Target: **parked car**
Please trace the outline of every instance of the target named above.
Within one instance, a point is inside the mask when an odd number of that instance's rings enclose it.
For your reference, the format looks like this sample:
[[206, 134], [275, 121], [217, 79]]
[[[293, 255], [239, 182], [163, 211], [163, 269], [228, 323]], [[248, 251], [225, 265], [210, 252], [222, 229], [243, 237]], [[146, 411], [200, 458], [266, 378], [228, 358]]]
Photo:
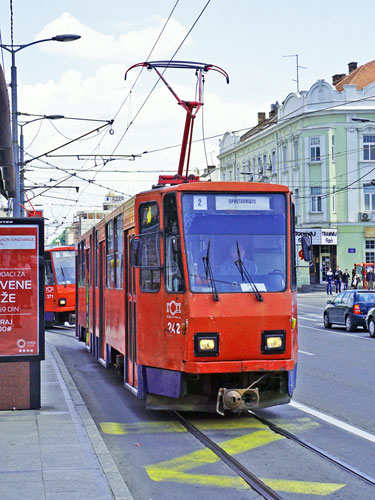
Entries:
[[[333, 300], [329, 300], [325, 308], [323, 317], [325, 328], [331, 328], [332, 324], [338, 324], [345, 325], [346, 331], [353, 331], [360, 326], [366, 329], [366, 317], [369, 310], [374, 308], [374, 322], [375, 320], [375, 291], [361, 290], [347, 290], [337, 295]], [[373, 326], [374, 335], [375, 337], [375, 322]]]
[[375, 338], [375, 306], [368, 311], [366, 318], [366, 323], [367, 329], [369, 333], [370, 337]]

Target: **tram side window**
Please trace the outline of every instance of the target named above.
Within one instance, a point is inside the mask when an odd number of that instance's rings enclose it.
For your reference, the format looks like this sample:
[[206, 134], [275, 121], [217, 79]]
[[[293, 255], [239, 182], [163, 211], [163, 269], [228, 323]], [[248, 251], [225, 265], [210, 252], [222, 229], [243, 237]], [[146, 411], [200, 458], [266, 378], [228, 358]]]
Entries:
[[112, 220], [106, 226], [106, 288], [114, 288], [115, 280], [115, 265], [114, 242], [114, 225]]
[[82, 241], [78, 246], [78, 263], [79, 267], [78, 271], [79, 275], [79, 286], [82, 287], [85, 285], [85, 262], [84, 245], [84, 241]]
[[183, 273], [181, 246], [180, 234], [178, 222], [177, 201], [174, 193], [169, 193], [164, 198], [164, 227], [165, 249], [165, 285], [168, 292], [185, 292], [185, 285]]
[[46, 252], [48, 253], [45, 253], [45, 285], [50, 286], [56, 285], [55, 284], [55, 280], [54, 276], [53, 271], [51, 256], [50, 252]]
[[99, 243], [98, 239], [99, 237], [97, 229], [95, 232], [95, 257], [94, 255], [95, 263], [95, 287], [98, 287], [99, 269]]
[[140, 286], [142, 291], [147, 292], [159, 292], [161, 279], [160, 262], [160, 222], [158, 206], [155, 202], [144, 203], [140, 207], [140, 237], [142, 241], [142, 254], [141, 258], [142, 264], [140, 271]]
[[119, 289], [123, 288], [123, 277], [124, 273], [123, 262], [123, 219], [121, 215], [114, 219], [115, 250], [115, 288]]

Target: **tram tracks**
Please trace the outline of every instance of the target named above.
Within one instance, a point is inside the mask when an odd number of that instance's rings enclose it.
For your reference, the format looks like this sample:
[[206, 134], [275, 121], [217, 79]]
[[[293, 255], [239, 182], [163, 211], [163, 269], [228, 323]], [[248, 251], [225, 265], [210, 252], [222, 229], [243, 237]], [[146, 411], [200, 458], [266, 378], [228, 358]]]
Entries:
[[185, 428], [205, 446], [211, 450], [215, 454], [225, 463], [255, 491], [267, 500], [281, 500], [282, 497], [275, 491], [264, 483], [264, 482], [245, 467], [231, 455], [213, 441], [193, 424], [186, 419], [178, 412], [173, 412], [174, 415]]
[[265, 418], [260, 416], [254, 412], [248, 411], [249, 414], [274, 432], [288, 439], [289, 439], [319, 456], [325, 460], [347, 472], [370, 485], [375, 487], [375, 478], [372, 477], [360, 471], [356, 468], [351, 466], [342, 460], [314, 445], [302, 439]]
[[[265, 483], [245, 466], [214, 441], [211, 439], [194, 424], [179, 413], [175, 411], [171, 412], [178, 421], [197, 439], [207, 448], [209, 449], [227, 465], [255, 491], [261, 496], [266, 499], [279, 499], [283, 498], [280, 494]], [[248, 411], [249, 418], [253, 418], [265, 426], [271, 431], [295, 443], [349, 474], [371, 486], [375, 486], [375, 479], [368, 474], [364, 473], [340, 459], [292, 433], [269, 420], [251, 411]]]

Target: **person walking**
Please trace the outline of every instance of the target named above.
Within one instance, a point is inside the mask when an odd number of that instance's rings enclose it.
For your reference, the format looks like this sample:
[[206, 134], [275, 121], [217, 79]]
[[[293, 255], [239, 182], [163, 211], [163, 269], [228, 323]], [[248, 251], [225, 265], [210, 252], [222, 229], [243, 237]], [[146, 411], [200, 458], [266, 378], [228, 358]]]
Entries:
[[372, 268], [370, 267], [368, 270], [366, 277], [368, 288], [369, 290], [373, 290], [374, 288], [375, 274]]
[[328, 271], [326, 273], [327, 292], [327, 295], [332, 295], [332, 289], [333, 277], [334, 279], [333, 273], [331, 267], [330, 267]]
[[342, 276], [342, 272], [339, 268], [337, 265], [334, 276], [335, 282], [335, 293], [340, 293], [341, 291]]
[[345, 271], [342, 276], [343, 289], [346, 290], [348, 289], [348, 285], [350, 274], [349, 276], [348, 269], [345, 269]]

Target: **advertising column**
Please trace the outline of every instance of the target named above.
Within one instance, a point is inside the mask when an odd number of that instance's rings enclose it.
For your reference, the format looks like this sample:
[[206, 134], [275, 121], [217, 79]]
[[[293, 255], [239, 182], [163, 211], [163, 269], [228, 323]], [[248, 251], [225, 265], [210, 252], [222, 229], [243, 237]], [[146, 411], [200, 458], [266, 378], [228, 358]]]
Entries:
[[9, 409], [33, 409], [40, 408], [40, 361], [44, 359], [44, 220], [39, 218], [15, 219], [0, 219], [0, 410]]

